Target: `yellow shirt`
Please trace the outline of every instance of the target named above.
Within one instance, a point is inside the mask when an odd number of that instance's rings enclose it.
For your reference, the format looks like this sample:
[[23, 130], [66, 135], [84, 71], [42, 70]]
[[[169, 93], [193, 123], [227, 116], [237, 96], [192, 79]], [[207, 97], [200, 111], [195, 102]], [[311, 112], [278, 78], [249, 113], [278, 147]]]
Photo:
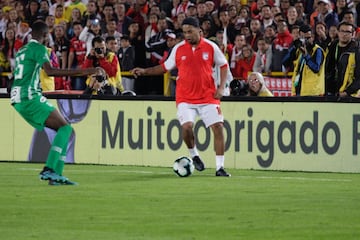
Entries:
[[71, 19], [71, 15], [72, 11], [74, 8], [78, 8], [80, 11], [82, 16], [86, 10], [86, 5], [80, 1], [78, 1], [70, 3], [70, 5], [66, 7], [65, 14], [64, 13], [65, 20], [66, 18], [69, 22]]

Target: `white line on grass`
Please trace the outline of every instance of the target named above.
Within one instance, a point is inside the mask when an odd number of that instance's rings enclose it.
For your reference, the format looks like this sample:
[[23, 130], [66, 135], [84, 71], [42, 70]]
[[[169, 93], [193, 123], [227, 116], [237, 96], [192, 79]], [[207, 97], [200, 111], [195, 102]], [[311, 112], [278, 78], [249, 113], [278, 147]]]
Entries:
[[[256, 179], [273, 179], [286, 180], [305, 181], [309, 181], [330, 182], [352, 182], [352, 179], [344, 179], [318, 178], [296, 177], [288, 177], [290, 176], [284, 177], [262, 176], [235, 176], [233, 174], [231, 178]], [[164, 172], [163, 170], [162, 172], [131, 170], [113, 170], [115, 169], [107, 170], [83, 170], [79, 169], [73, 170], [75, 169], [66, 170], [66, 172], [70, 172], [103, 173], [125, 173], [146, 174], [154, 174], [173, 175], [172, 169], [170, 168], [169, 167], [169, 171]], [[35, 168], [19, 168], [19, 170], [26, 171], [37, 171], [37, 172], [41, 171], [41, 169]], [[211, 174], [201, 173], [201, 175], [209, 176], [213, 176], [213, 174]]]

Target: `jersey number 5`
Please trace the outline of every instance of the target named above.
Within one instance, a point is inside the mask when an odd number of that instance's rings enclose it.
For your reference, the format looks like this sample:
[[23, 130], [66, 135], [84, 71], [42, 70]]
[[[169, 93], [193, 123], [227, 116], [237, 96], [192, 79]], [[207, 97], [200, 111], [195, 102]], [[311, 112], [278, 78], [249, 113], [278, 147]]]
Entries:
[[16, 64], [16, 69], [14, 73], [14, 79], [16, 80], [18, 79], [22, 79], [23, 77], [23, 75], [24, 65], [19, 62], [22, 62], [24, 60], [25, 56], [25, 54], [20, 54], [22, 55], [17, 56], [15, 60]]

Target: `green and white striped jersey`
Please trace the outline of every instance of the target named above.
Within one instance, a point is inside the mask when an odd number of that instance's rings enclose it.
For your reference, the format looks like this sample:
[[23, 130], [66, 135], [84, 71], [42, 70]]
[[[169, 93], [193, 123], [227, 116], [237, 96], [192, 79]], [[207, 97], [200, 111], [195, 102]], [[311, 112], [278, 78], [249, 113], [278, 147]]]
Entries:
[[45, 62], [50, 62], [48, 52], [45, 46], [41, 44], [36, 40], [32, 39], [29, 43], [24, 46], [18, 51], [16, 55], [15, 60], [16, 65], [13, 73], [14, 75], [14, 81], [12, 85], [11, 92], [11, 103], [18, 103], [22, 101], [31, 100], [35, 96], [41, 95], [40, 80], [40, 70], [42, 66]]

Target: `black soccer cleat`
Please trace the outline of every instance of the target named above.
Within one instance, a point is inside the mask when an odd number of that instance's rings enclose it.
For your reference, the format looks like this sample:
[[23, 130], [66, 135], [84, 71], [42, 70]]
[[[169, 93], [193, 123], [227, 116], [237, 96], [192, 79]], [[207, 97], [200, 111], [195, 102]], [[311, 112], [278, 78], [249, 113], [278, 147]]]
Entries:
[[231, 174], [227, 173], [222, 166], [218, 171], [217, 169], [215, 176], [230, 177], [231, 177]]
[[199, 156], [194, 156], [192, 159], [196, 170], [201, 171], [205, 170], [205, 166], [203, 162], [200, 158]]

